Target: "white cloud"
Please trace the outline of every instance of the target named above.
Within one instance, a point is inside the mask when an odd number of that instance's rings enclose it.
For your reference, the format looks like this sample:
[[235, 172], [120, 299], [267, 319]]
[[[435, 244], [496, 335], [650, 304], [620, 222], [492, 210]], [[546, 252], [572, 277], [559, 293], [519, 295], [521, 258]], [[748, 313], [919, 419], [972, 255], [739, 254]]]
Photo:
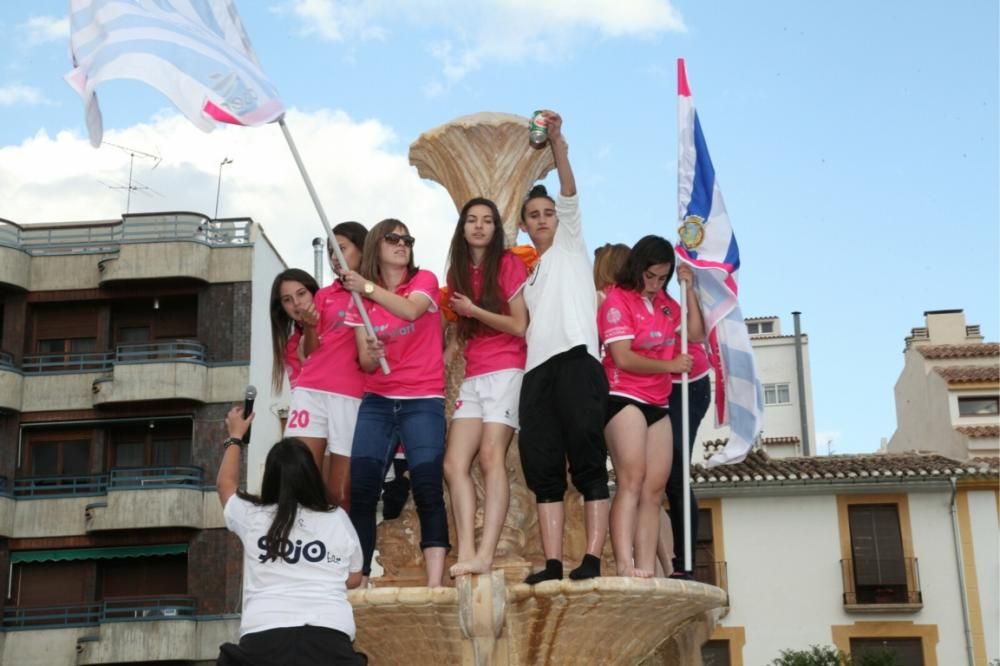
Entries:
[[41, 16], [33, 16], [17, 27], [27, 32], [28, 41], [33, 44], [39, 44], [69, 38], [69, 17]]
[[45, 103], [46, 99], [41, 91], [34, 87], [16, 83], [0, 87], [0, 107], [5, 106], [11, 106], [20, 104], [35, 105]]
[[444, 30], [446, 36], [432, 41], [428, 48], [431, 55], [441, 62], [445, 79], [453, 83], [491, 61], [516, 61], [528, 58], [545, 62], [563, 56], [588, 39], [599, 38], [644, 37], [664, 32], [682, 32], [686, 29], [681, 15], [668, 0], [486, 0], [474, 2], [455, 0], [411, 0], [403, 4], [386, 0], [289, 0], [284, 9], [303, 22], [303, 32], [331, 41], [369, 38], [372, 33], [384, 38], [386, 22], [397, 21], [406, 24], [407, 28], [422, 27]]
[[[256, 129], [227, 127], [206, 135], [173, 113], [160, 115], [147, 123], [105, 133], [106, 141], [160, 156], [163, 161], [152, 171], [152, 161], [136, 158], [134, 178], [159, 194], [133, 192], [131, 211], [186, 210], [213, 214], [219, 163], [226, 156], [235, 160], [222, 171], [220, 216], [249, 216], [261, 224], [287, 264], [312, 270], [312, 238], [323, 235], [321, 224], [279, 129], [275, 125]], [[390, 129], [375, 120], [355, 121], [342, 112], [321, 111], [308, 113], [288, 112], [288, 123], [331, 222], [353, 219], [370, 226], [385, 217], [396, 217], [407, 223], [417, 240], [417, 263], [441, 275], [457, 211], [441, 186], [420, 179], [403, 154], [392, 151], [396, 138]], [[115, 219], [124, 211], [126, 193], [101, 184], [124, 183], [128, 178], [129, 157], [127, 152], [106, 145], [95, 151], [84, 136], [64, 130], [53, 137], [42, 131], [18, 145], [0, 148], [0, 216], [18, 223]]]

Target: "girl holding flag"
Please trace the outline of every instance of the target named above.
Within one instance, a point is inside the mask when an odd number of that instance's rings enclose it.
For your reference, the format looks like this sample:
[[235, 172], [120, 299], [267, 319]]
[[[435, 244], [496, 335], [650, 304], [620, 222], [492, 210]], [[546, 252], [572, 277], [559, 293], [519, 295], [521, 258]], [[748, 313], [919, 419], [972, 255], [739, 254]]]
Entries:
[[[661, 510], [660, 503], [671, 467], [671, 433], [667, 406], [671, 391], [671, 374], [691, 370], [691, 356], [679, 353], [679, 340], [675, 335], [680, 316], [680, 305], [666, 294], [666, 287], [674, 271], [675, 255], [669, 240], [656, 236], [645, 236], [634, 246], [598, 314], [600, 337], [607, 350], [603, 363], [610, 387], [605, 433], [616, 474], [616, 492], [611, 511], [611, 534], [618, 575], [648, 577], [654, 576]], [[692, 338], [698, 341], [703, 335], [697, 307], [689, 311], [688, 322]], [[690, 289], [691, 272], [685, 265], [677, 271], [686, 288]]]
[[[286, 436], [300, 438], [313, 453], [318, 468], [324, 469], [324, 453], [330, 454], [325, 476], [331, 502], [346, 509], [350, 507], [350, 457], [358, 411], [364, 387], [364, 377], [358, 362], [353, 328], [347, 325], [345, 318], [351, 296], [338, 278], [332, 284], [319, 290], [310, 305], [305, 308], [302, 318], [304, 332], [302, 345], [306, 356], [301, 373], [293, 390]], [[331, 248], [328, 249], [332, 268], [338, 274], [358, 268], [367, 232], [364, 226], [356, 222], [344, 222], [335, 226], [332, 242], [337, 242], [348, 265], [344, 268], [337, 265]]]
[[[398, 434], [404, 444], [421, 531], [421, 543], [429, 588], [441, 585], [448, 542], [448, 528], [443, 496], [442, 473], [445, 441], [443, 336], [438, 307], [439, 284], [433, 272], [417, 269], [413, 257], [414, 238], [400, 220], [386, 219], [376, 224], [367, 237], [359, 271], [350, 270], [341, 276], [345, 288], [364, 295], [366, 309], [378, 338], [368, 338], [359, 313], [352, 304], [345, 321], [355, 328], [358, 357], [366, 378], [351, 455], [351, 517], [360, 538], [364, 555], [364, 576], [369, 576], [376, 535], [376, 506]], [[386, 358], [392, 373], [386, 376], [378, 369], [379, 358]]]
[[[447, 281], [450, 293], [450, 309], [459, 316], [449, 356], [463, 343], [466, 369], [449, 430], [444, 469], [450, 492], [458, 539], [458, 562], [449, 570], [452, 576], [487, 573], [491, 568], [494, 554], [509, 504], [509, 488], [505, 465], [507, 449], [518, 424], [518, 403], [527, 352], [524, 337], [529, 317], [522, 293], [527, 276], [525, 263], [512, 253], [504, 250], [504, 239], [499, 211], [492, 200], [478, 197], [470, 200], [462, 209], [451, 243]], [[476, 549], [474, 524], [476, 496], [470, 469], [477, 452], [484, 482], [484, 522], [480, 547]]]

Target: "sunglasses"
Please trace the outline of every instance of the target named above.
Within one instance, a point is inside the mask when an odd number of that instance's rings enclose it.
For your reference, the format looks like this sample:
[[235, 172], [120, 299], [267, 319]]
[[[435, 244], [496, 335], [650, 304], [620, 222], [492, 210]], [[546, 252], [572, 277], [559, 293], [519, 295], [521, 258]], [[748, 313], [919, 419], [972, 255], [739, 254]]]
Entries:
[[412, 248], [415, 242], [415, 238], [409, 235], [401, 235], [394, 232], [384, 233], [383, 240], [392, 245], [398, 245], [401, 241], [407, 248]]

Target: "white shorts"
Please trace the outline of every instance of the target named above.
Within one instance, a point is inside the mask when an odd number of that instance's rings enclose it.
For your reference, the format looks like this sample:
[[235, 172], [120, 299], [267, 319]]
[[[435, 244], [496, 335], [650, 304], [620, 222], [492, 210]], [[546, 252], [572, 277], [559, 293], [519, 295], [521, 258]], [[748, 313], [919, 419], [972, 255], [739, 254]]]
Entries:
[[325, 439], [327, 443], [326, 452], [349, 457], [351, 453], [352, 444], [361, 400], [341, 395], [300, 388], [292, 390], [289, 416], [284, 436], [295, 437], [307, 437]]
[[467, 418], [480, 418], [484, 423], [491, 422], [507, 425], [515, 429], [519, 428], [518, 413], [519, 396], [524, 370], [504, 370], [466, 379], [461, 385], [452, 418], [456, 419]]

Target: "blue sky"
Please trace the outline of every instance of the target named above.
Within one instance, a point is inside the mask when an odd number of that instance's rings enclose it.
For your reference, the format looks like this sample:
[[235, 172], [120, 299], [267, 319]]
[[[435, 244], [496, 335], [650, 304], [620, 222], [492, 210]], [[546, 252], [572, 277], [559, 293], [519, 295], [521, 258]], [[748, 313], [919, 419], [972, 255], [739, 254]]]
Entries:
[[[902, 366], [903, 339], [929, 309], [962, 308], [990, 341], [998, 339], [1000, 226], [998, 147], [998, 6], [995, 0], [968, 0], [947, 5], [917, 0], [822, 3], [781, 0], [763, 3], [647, 0], [485, 0], [479, 3], [438, 0], [335, 2], [330, 0], [244, 1], [237, 3], [259, 58], [290, 109], [289, 119], [331, 218], [373, 222], [390, 215], [409, 221], [418, 240], [417, 260], [439, 271], [455, 212], [442, 188], [420, 180], [405, 161], [408, 146], [420, 133], [460, 115], [484, 110], [529, 114], [534, 108], [551, 107], [564, 114], [589, 243], [633, 242], [646, 233], [674, 234], [676, 212], [675, 58], [686, 57], [691, 87], [742, 253], [741, 302], [745, 315], [780, 315], [786, 332], [791, 332], [791, 311], [800, 309], [810, 344], [816, 421], [821, 443], [832, 436], [834, 452], [872, 451], [895, 430], [893, 386]], [[0, 217], [21, 223], [115, 218], [125, 210], [122, 191], [108, 188], [127, 179], [129, 155], [108, 145], [95, 152], [85, 141], [82, 106], [62, 78], [68, 68], [64, 1], [0, 3], [0, 26], [7, 37], [0, 51]], [[289, 264], [311, 266], [309, 240], [321, 230], [276, 129], [228, 128], [206, 136], [178, 117], [159, 94], [136, 83], [113, 81], [99, 91], [108, 141], [161, 156], [159, 167], [138, 158], [135, 178], [152, 189], [133, 196], [132, 210], [183, 209], [213, 213], [219, 161], [226, 156], [220, 215], [250, 215], [262, 223]]]

